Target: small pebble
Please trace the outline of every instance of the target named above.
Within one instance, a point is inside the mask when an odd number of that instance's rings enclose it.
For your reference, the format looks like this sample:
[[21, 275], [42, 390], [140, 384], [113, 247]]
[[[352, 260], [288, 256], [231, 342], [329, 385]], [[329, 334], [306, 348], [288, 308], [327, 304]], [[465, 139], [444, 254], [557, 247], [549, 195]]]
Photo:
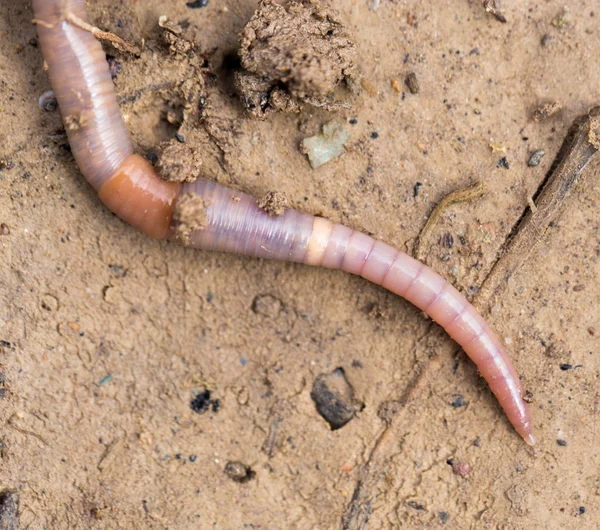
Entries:
[[14, 163], [10, 160], [6, 159], [0, 159], [0, 171], [9, 170], [13, 168], [14, 167]]
[[454, 408], [460, 408], [466, 405], [466, 403], [462, 395], [457, 395], [455, 399], [449, 404]]
[[420, 190], [423, 185], [421, 182], [417, 182], [414, 186], [413, 191], [413, 196], [414, 198], [418, 197]]
[[596, 329], [594, 327], [590, 327], [588, 328], [588, 332], [591, 336], [595, 336], [596, 332]]
[[584, 506], [580, 506], [578, 510], [580, 515], [582, 515], [586, 512], [586, 508]]
[[5, 223], [0, 223], [0, 236], [9, 235], [10, 235], [10, 230], [9, 226]]
[[560, 370], [565, 371], [571, 370], [574, 367], [570, 364], [564, 363], [565, 364], [560, 364]]
[[527, 163], [528, 167], [535, 167], [539, 165], [541, 161], [545, 154], [546, 153], [542, 150], [536, 150], [530, 157]]
[[419, 93], [420, 92], [420, 88], [417, 76], [414, 72], [412, 72], [407, 75], [405, 82], [411, 93], [411, 94], [415, 95]]
[[227, 475], [234, 481], [240, 483], [244, 483], [249, 481], [254, 478], [256, 474], [250, 467], [243, 463], [238, 461], [229, 461], [226, 465], [224, 470]]
[[357, 411], [361, 410], [362, 405], [355, 400], [354, 391], [345, 376], [344, 369], [338, 368], [333, 371], [334, 372], [321, 374], [314, 381], [310, 396], [314, 403], [318, 412], [327, 422], [332, 430], [337, 430], [345, 425], [354, 418]]
[[450, 459], [446, 462], [452, 466], [452, 470], [453, 474], [460, 476], [466, 476], [470, 473], [471, 469], [470, 465], [468, 462], [461, 460]]
[[510, 167], [507, 157], [503, 157], [498, 161], [497, 166], [499, 168], [504, 168], [508, 170]]
[[557, 439], [557, 443], [558, 445], [563, 447], [567, 445], [567, 442], [565, 440], [561, 439]]
[[19, 512], [20, 494], [14, 491], [7, 490], [0, 493], [0, 530], [18, 530], [20, 526]]
[[195, 0], [186, 3], [186, 7], [194, 9], [201, 8], [208, 6], [209, 0]]

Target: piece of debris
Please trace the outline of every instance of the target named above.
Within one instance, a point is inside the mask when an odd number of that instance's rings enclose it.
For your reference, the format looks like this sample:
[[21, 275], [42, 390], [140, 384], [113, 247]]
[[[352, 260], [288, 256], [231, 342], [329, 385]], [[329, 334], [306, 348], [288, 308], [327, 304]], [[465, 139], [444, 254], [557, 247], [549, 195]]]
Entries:
[[452, 249], [454, 245], [454, 239], [453, 235], [449, 232], [445, 232], [440, 238], [440, 245], [444, 248]]
[[411, 94], [415, 95], [419, 93], [420, 89], [418, 79], [415, 73], [411, 71], [406, 77], [405, 82]]
[[19, 509], [20, 496], [18, 492], [12, 491], [4, 491], [0, 493], [0, 530], [18, 530], [20, 526]]
[[55, 94], [53, 90], [48, 90], [42, 94], [39, 98], [38, 103], [39, 107], [46, 112], [51, 112], [55, 111], [58, 107], [58, 103]]
[[567, 444], [566, 440], [562, 439], [557, 439], [557, 444], [560, 446], [567, 446]]
[[555, 27], [561, 29], [568, 25], [570, 21], [569, 11], [565, 6], [556, 16], [550, 23]]
[[506, 24], [507, 20], [500, 10], [499, 1], [497, 0], [483, 0], [483, 5], [486, 11], [494, 16], [498, 21]]
[[0, 223], [0, 236], [10, 235], [10, 230], [9, 226], [5, 223]]
[[201, 173], [202, 160], [199, 150], [190, 147], [175, 140], [161, 143], [157, 161], [155, 167], [160, 177], [164, 180], [181, 183], [186, 182], [193, 182], [199, 178]]
[[238, 461], [229, 461], [226, 465], [224, 470], [227, 476], [235, 482], [241, 483], [245, 483], [249, 481], [255, 477], [256, 474], [249, 466]]
[[498, 168], [510, 169], [510, 166], [507, 157], [503, 157], [498, 160], [497, 165]]
[[397, 79], [392, 79], [391, 81], [391, 85], [394, 90], [398, 93], [401, 93], [402, 91], [400, 84]]
[[419, 182], [416, 182], [413, 188], [413, 198], [417, 198], [419, 195], [421, 187], [422, 189], [423, 183]]
[[467, 404], [464, 399], [462, 395], [458, 394], [457, 394], [452, 402], [448, 403], [454, 408], [460, 408], [466, 406]]
[[322, 133], [311, 137], [305, 138], [301, 143], [301, 151], [308, 156], [312, 168], [317, 168], [335, 158], [341, 155], [344, 151], [344, 146], [350, 137], [351, 133], [340, 123], [336, 121], [331, 121], [322, 126]]
[[175, 206], [173, 213], [173, 219], [175, 223], [174, 231], [177, 239], [184, 245], [189, 244], [192, 233], [199, 230], [204, 230], [208, 225], [209, 220], [206, 209], [210, 204], [203, 200], [202, 196], [194, 193], [187, 193], [179, 198]]
[[202, 414], [206, 412], [210, 409], [214, 412], [218, 412], [220, 405], [220, 399], [213, 399], [211, 396], [211, 391], [207, 389], [201, 392], [200, 392], [191, 400], [190, 405], [191, 409], [198, 414]]
[[353, 389], [346, 379], [343, 368], [338, 368], [328, 374], [321, 374], [315, 379], [311, 393], [311, 397], [315, 404], [318, 412], [329, 424], [332, 430], [338, 429], [344, 426], [355, 416], [356, 412], [362, 410], [363, 405], [355, 401]]
[[[316, 0], [285, 0], [282, 4], [272, 0], [261, 0], [256, 11], [241, 33], [239, 55], [244, 72], [236, 74], [236, 87], [242, 102], [254, 117], [263, 117], [268, 110], [296, 110], [298, 101], [320, 106], [330, 106], [329, 97], [343, 81], [353, 92], [358, 90], [358, 69], [356, 65], [356, 47], [338, 13], [327, 3]], [[290, 101], [290, 97], [296, 101], [296, 105]]]
[[555, 101], [555, 102], [546, 103], [534, 111], [533, 116], [533, 120], [536, 122], [540, 122], [549, 118], [558, 112], [562, 107], [560, 103]]
[[257, 200], [258, 207], [265, 211], [270, 216], [281, 216], [289, 206], [289, 201], [285, 193], [278, 191], [268, 191], [262, 198]]
[[540, 163], [545, 154], [545, 150], [536, 150], [538, 151], [533, 152], [530, 157], [527, 163], [528, 167], [537, 167]]
[[494, 153], [506, 154], [507, 150], [506, 146], [502, 144], [492, 143], [494, 142], [489, 142], [488, 144], [493, 154]]
[[13, 168], [14, 168], [14, 164], [11, 160], [7, 159], [0, 159], [0, 171], [9, 170]]
[[98, 387], [101, 387], [107, 384], [113, 380], [113, 376], [109, 374], [108, 374], [103, 377], [96, 383]]

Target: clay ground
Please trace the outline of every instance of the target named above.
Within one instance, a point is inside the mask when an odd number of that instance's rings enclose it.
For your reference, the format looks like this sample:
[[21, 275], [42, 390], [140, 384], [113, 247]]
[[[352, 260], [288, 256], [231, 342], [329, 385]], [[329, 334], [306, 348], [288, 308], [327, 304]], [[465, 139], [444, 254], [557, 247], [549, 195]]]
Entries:
[[[59, 114], [38, 108], [38, 97], [49, 88], [27, 2], [8, 0], [0, 5], [0, 224], [0, 363], [2, 370], [0, 487], [19, 492], [22, 529], [289, 529], [390, 528], [531, 530], [536, 529], [592, 529], [600, 527], [598, 434], [600, 301], [599, 262], [600, 164], [592, 161], [586, 183], [569, 197], [567, 215], [550, 231], [494, 304], [488, 320], [506, 344], [526, 388], [530, 391], [538, 445], [532, 450], [517, 436], [473, 365], [420, 311], [382, 289], [339, 272], [186, 249], [147, 238], [109, 214], [82, 178], [67, 148]], [[356, 40], [367, 89], [336, 117], [357, 119], [344, 156], [314, 171], [298, 148], [301, 138], [315, 133], [333, 115], [306, 107], [300, 115], [274, 115], [264, 122], [248, 121], [230, 89], [228, 62], [240, 31], [257, 5], [253, 0], [210, 1], [205, 8], [189, 9], [183, 1], [89, 2], [91, 20], [132, 40], [151, 39], [160, 15], [194, 24], [218, 76], [213, 91], [222, 103], [214, 114], [235, 129], [235, 139], [224, 137], [219, 181], [260, 196], [270, 190], [284, 191], [297, 207], [365, 231], [409, 252], [433, 207], [448, 193], [482, 180], [490, 191], [479, 200], [450, 207], [427, 243], [426, 262], [469, 296], [475, 292], [548, 171], [572, 121], [600, 101], [600, 4], [595, 0], [519, 0], [502, 2], [508, 22], [502, 25], [475, 0], [383, 0], [374, 12], [366, 0], [335, 2]], [[315, 377], [341, 367], [364, 409], [344, 427], [332, 432], [309, 397]], [[176, 132], [164, 119], [170, 93], [147, 92], [122, 106], [137, 147], [145, 153]], [[182, 72], [167, 54], [136, 59], [105, 46], [122, 62], [116, 85], [122, 97]], [[189, 406], [194, 395], [207, 389], [219, 404], [200, 415]], [[251, 467], [250, 480], [236, 483], [224, 470], [231, 460]], [[559, 101], [563, 110], [540, 123], [530, 118], [537, 106]], [[403, 84], [409, 71], [417, 74], [421, 91], [413, 96]], [[546, 154], [538, 167], [528, 168], [529, 154], [542, 148]], [[454, 475], [449, 459], [471, 466], [466, 476]], [[381, 405], [395, 401], [412, 389], [406, 404], [386, 407], [385, 424]], [[444, 233], [453, 234], [453, 248], [439, 245]], [[438, 355], [415, 386], [416, 373]], [[566, 23], [557, 18], [566, 4], [569, 12]]]

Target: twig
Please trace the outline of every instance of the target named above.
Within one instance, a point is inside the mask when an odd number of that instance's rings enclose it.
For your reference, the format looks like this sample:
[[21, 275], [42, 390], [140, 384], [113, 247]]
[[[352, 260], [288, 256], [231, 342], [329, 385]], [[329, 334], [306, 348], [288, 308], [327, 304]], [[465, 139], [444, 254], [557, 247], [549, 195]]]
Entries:
[[423, 261], [425, 254], [424, 245], [428, 240], [431, 234], [445, 211], [451, 206], [458, 203], [470, 201], [482, 197], [487, 191], [485, 184], [480, 182], [467, 188], [455, 191], [450, 193], [443, 198], [434, 209], [424, 227], [418, 237], [415, 244], [413, 254], [415, 258]]

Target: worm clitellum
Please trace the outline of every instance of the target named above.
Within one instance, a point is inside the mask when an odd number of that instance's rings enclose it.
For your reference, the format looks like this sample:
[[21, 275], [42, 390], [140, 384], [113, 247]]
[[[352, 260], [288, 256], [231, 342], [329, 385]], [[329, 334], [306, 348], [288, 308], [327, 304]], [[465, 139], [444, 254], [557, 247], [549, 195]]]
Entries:
[[[290, 209], [280, 216], [272, 217], [258, 207], [254, 198], [204, 179], [191, 183], [180, 184], [161, 180], [152, 165], [133, 151], [129, 135], [121, 117], [106, 58], [101, 46], [91, 33], [71, 23], [73, 16], [86, 21], [85, 0], [33, 0], [34, 17], [51, 84], [57, 99], [75, 160], [84, 176], [97, 191], [104, 204], [119, 217], [136, 228], [156, 238], [170, 237], [176, 227], [173, 211], [181, 197], [191, 193], [201, 196], [207, 206], [205, 228], [190, 233], [189, 244], [200, 249], [233, 252], [264, 258], [284, 260], [337, 269], [361, 276], [410, 301], [443, 327], [475, 363], [517, 431], [529, 445], [535, 443], [529, 409], [522, 397], [521, 383], [504, 349], [485, 321], [459, 292], [439, 275], [422, 263], [386, 244], [342, 225]], [[241, 199], [234, 202], [232, 194]]]

